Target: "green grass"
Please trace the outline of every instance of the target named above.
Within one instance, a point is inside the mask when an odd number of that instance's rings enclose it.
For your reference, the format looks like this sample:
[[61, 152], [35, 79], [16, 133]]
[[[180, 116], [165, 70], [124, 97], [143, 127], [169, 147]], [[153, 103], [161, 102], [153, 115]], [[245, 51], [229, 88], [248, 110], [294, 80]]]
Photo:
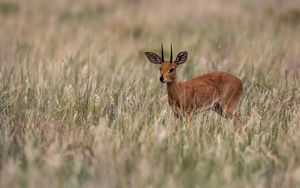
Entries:
[[[225, 4], [220, 1], [192, 1], [188, 3], [168, 1], [157, 2], [139, 1], [73, 1], [43, 1], [31, 0], [25, 3], [17, 1], [0, 3], [0, 12], [4, 15], [0, 20], [0, 187], [300, 187], [300, 112], [299, 76], [300, 68], [299, 24], [294, 2], [282, 6], [273, 1], [269, 2], [233, 0]], [[189, 52], [189, 60], [177, 70], [180, 81], [215, 70], [228, 71], [242, 79], [244, 89], [244, 96], [239, 108], [243, 124], [237, 131], [232, 123], [211, 112], [196, 114], [191, 121], [175, 120], [168, 104], [165, 85], [160, 84], [158, 67], [148, 62], [144, 56], [143, 51], [153, 51], [159, 53], [161, 41], [165, 46], [166, 58], [172, 42], [175, 53], [185, 50]]]

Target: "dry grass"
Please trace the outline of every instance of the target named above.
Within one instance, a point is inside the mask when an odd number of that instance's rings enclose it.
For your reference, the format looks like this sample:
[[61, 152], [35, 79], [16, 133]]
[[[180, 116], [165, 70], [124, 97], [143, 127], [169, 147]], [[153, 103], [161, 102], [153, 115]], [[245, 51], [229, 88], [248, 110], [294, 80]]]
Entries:
[[[243, 0], [217, 1], [162, 1], [130, 0], [123, 1], [95, 0], [82, 1], [60, 0], [46, 1], [32, 0], [28, 1], [0, 0], [0, 161], [0, 187], [296, 187], [300, 186], [300, 96], [299, 92], [300, 54], [300, 11], [297, 1], [291, 1], [283, 6], [281, 1], [249, 1]], [[235, 132], [231, 123], [210, 112], [196, 115], [191, 122], [174, 120], [168, 104], [164, 86], [160, 84], [158, 68], [148, 62], [142, 52], [146, 50], [158, 51], [162, 41], [166, 46], [172, 42], [175, 51], [186, 50], [190, 53], [188, 62], [179, 69], [180, 79], [187, 79], [217, 69], [231, 72], [241, 78], [244, 85], [245, 95], [239, 111], [245, 122], [240, 132]]]

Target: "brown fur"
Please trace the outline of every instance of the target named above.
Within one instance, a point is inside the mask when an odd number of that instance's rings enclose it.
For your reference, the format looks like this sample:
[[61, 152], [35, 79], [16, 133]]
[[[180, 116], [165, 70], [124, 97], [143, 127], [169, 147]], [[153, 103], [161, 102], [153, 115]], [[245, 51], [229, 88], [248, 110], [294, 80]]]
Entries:
[[[212, 72], [202, 76], [199, 76], [190, 80], [185, 81], [181, 82], [177, 82], [176, 69], [176, 64], [168, 62], [163, 62], [161, 65], [161, 73], [164, 78], [167, 82], [168, 101], [172, 108], [176, 117], [179, 117], [185, 114], [190, 114], [196, 111], [202, 111], [211, 109], [223, 116], [229, 119], [232, 119], [235, 123], [240, 121], [239, 117], [235, 113], [236, 109], [243, 94], [243, 89], [242, 85], [241, 80], [234, 76], [228, 73], [219, 71]], [[175, 68], [174, 72], [170, 74], [168, 71], [171, 68]], [[215, 103], [220, 105], [216, 108], [213, 108]]]

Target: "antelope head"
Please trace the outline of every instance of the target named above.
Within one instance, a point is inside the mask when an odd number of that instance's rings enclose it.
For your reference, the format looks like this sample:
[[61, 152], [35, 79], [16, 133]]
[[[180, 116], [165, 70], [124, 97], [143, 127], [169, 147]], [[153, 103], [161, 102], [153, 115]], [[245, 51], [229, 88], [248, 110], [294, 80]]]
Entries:
[[178, 55], [176, 57], [175, 61], [173, 61], [172, 52], [172, 44], [171, 47], [170, 59], [169, 61], [165, 61], [164, 58], [163, 45], [161, 45], [161, 57], [155, 53], [151, 52], [145, 52], [146, 57], [147, 57], [150, 62], [156, 64], [160, 64], [160, 81], [163, 83], [169, 83], [174, 81], [175, 79], [176, 81], [176, 68], [181, 64], [185, 63], [187, 59], [188, 55], [189, 54], [185, 51], [178, 53]]

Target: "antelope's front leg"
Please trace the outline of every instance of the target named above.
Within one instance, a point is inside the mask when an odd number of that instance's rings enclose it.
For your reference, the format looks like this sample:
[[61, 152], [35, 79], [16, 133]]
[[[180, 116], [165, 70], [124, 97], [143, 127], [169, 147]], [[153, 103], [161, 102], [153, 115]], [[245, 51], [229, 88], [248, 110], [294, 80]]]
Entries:
[[180, 109], [176, 106], [172, 106], [172, 110], [175, 118], [178, 119], [182, 119], [183, 115]]

